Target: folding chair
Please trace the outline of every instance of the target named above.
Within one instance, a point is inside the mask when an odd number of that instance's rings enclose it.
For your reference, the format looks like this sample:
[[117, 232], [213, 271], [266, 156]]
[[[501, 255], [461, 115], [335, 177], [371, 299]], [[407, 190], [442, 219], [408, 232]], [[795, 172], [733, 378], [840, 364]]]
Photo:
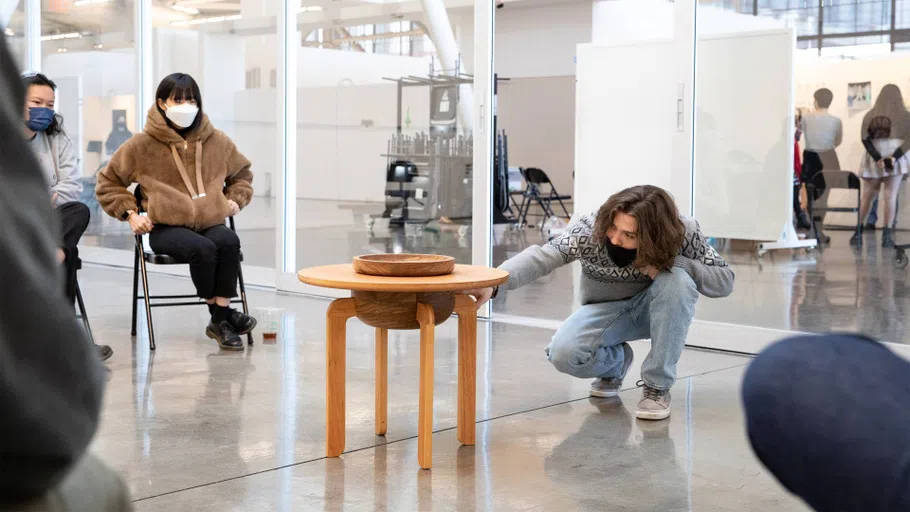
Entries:
[[[149, 347], [152, 351], [156, 350], [153, 323], [151, 310], [155, 307], [170, 307], [200, 305], [206, 305], [205, 301], [195, 295], [150, 295], [147, 270], [147, 265], [185, 265], [189, 262], [178, 261], [175, 257], [164, 254], [155, 253], [145, 242], [146, 235], [135, 235], [135, 247], [132, 316], [131, 335], [136, 337], [137, 331], [137, 313], [138, 303], [141, 299], [145, 305], [149, 339]], [[241, 263], [238, 274], [238, 278], [240, 293], [240, 298], [232, 299], [231, 303], [242, 303], [244, 314], [249, 314], [249, 311]], [[142, 214], [141, 189], [137, 186], [134, 194]], [[233, 217], [228, 217], [228, 224], [231, 230], [236, 232], [235, 225]], [[143, 295], [139, 295], [138, 286], [140, 274], [142, 279]], [[253, 345], [252, 333], [247, 333], [248, 344]], [[239, 261], [243, 262], [243, 254], [241, 250]], [[179, 299], [196, 299], [194, 300], [184, 300], [177, 302], [172, 302]]]
[[[822, 245], [827, 238], [822, 231], [822, 217], [817, 215], [818, 213], [837, 212], [856, 213], [857, 219], [857, 226], [860, 225], [861, 193], [859, 177], [853, 172], [841, 170], [823, 170], [815, 175], [812, 180], [806, 183], [806, 188], [808, 203], [808, 212], [811, 224], [810, 234]], [[832, 191], [841, 189], [856, 190], [856, 206], [829, 206], [833, 202]]]
[[[573, 196], [559, 194], [545, 172], [540, 168], [526, 168], [521, 171], [526, 183], [526, 187], [522, 194], [522, 201], [519, 207], [519, 225], [526, 225], [529, 212], [532, 202], [536, 202], [542, 209], [544, 218], [548, 218], [556, 214], [552, 208], [552, 201], [558, 201], [564, 212], [566, 218], [571, 216], [562, 200], [570, 200]], [[543, 188], [548, 185], [548, 190], [545, 192]]]
[[[87, 315], [86, 310], [80, 288], [78, 282], [78, 277], [76, 283], [76, 295], [78, 310], [77, 318], [82, 320], [86, 332], [89, 338], [89, 341], [94, 345], [95, 343], [89, 321]], [[77, 271], [82, 269], [82, 263], [81, 259], [76, 259], [76, 267]]]

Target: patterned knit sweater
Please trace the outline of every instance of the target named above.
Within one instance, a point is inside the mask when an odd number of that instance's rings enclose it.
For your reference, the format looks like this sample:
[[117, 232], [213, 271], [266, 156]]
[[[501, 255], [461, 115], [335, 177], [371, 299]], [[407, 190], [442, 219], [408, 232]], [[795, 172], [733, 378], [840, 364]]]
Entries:
[[[516, 256], [504, 262], [499, 268], [509, 272], [511, 277], [503, 289], [512, 290], [530, 283], [550, 273], [557, 268], [576, 260], [580, 261], [583, 273], [580, 289], [581, 304], [597, 303], [628, 299], [647, 288], [653, 282], [648, 276], [632, 266], [620, 267], [612, 261], [605, 247], [596, 245], [593, 240], [593, 228], [596, 215], [590, 214], [579, 218], [568, 226], [563, 235], [542, 246], [531, 246]], [[686, 230], [685, 238], [679, 254], [673, 265], [684, 270], [692, 277], [700, 294], [714, 298], [727, 296], [733, 291], [734, 273], [713, 247], [709, 245], [694, 219], [681, 216]]]

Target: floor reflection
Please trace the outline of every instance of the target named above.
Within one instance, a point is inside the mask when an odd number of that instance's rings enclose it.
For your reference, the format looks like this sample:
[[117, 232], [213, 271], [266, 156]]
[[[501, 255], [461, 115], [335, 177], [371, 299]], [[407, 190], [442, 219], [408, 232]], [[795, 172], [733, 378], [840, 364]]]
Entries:
[[685, 511], [691, 509], [687, 474], [677, 457], [676, 444], [670, 434], [671, 421], [650, 422], [637, 420], [619, 397], [609, 399], [589, 398], [593, 409], [576, 432], [557, 445], [546, 459], [545, 470], [557, 489], [587, 510], [596, 510], [606, 502], [611, 504], [610, 510], [638, 510]]

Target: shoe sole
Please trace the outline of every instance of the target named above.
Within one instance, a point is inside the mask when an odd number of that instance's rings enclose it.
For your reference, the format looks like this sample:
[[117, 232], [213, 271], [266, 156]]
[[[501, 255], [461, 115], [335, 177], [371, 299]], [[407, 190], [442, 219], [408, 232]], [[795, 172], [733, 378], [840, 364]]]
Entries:
[[243, 331], [236, 331], [237, 334], [241, 336], [246, 335], [252, 332], [258, 324], [258, 321], [254, 318], [250, 317], [253, 321], [252, 325], [247, 329]]
[[654, 421], [666, 419], [670, 416], [670, 408], [665, 411], [644, 411], [636, 410], [636, 417], [643, 420]]
[[221, 349], [225, 350], [236, 351], [243, 351], [244, 349], [243, 345], [237, 346], [227, 346], [222, 343], [222, 339], [208, 329], [206, 329], [206, 335], [210, 338], [216, 341]]
[[589, 393], [591, 397], [604, 398], [610, 398], [614, 397], [619, 396], [620, 390], [612, 391], [600, 391], [591, 389]]

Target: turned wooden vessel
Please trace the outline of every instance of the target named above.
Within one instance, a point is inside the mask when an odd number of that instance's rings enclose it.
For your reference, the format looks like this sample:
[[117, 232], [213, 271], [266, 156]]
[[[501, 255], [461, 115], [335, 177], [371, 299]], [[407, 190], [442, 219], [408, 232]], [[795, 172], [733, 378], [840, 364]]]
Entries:
[[372, 254], [353, 257], [353, 269], [360, 274], [393, 277], [409, 277], [436, 276], [449, 274], [454, 271], [455, 262], [454, 258], [450, 256], [430, 254]]
[[420, 328], [417, 315], [417, 304], [422, 303], [432, 307], [436, 326], [448, 319], [454, 310], [455, 304], [455, 292], [432, 292], [414, 293], [390, 292], [353, 291], [352, 296], [355, 302], [356, 317], [369, 326], [388, 329], [416, 329]]
[[[419, 329], [420, 325], [417, 319], [417, 303], [432, 306], [436, 325], [443, 323], [451, 316], [455, 306], [454, 292], [400, 292], [352, 291], [352, 297], [355, 302], [357, 318], [366, 324], [377, 328], [394, 329]], [[353, 270], [359, 274], [374, 276], [412, 278], [451, 274], [455, 269], [454, 258], [450, 256], [427, 254], [373, 254], [353, 257]]]

